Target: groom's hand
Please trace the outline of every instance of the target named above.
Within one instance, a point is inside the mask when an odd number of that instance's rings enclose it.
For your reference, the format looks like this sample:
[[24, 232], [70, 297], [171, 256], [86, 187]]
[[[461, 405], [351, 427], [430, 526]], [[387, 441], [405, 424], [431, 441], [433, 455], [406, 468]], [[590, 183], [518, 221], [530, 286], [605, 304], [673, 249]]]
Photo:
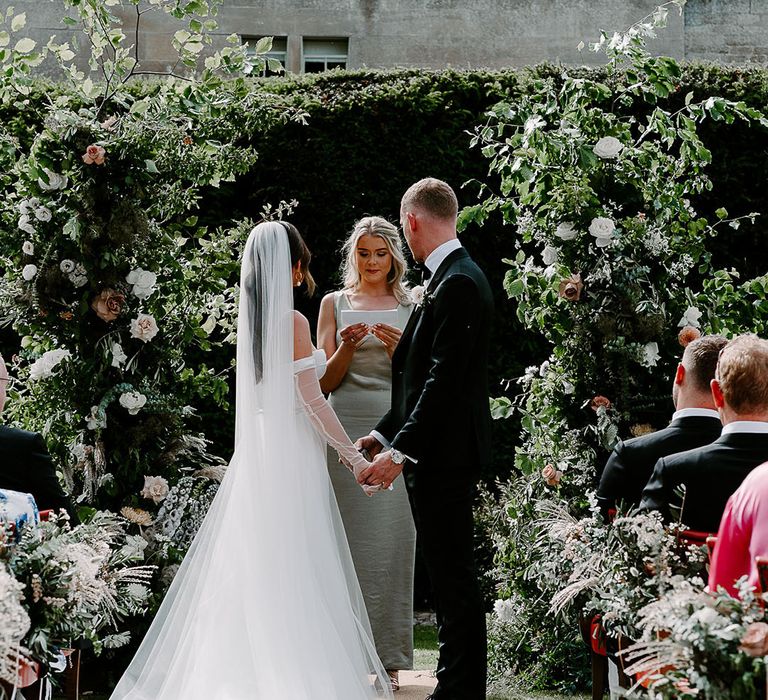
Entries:
[[367, 484], [371, 486], [379, 486], [384, 490], [388, 489], [391, 484], [400, 474], [403, 468], [403, 464], [396, 464], [392, 461], [390, 450], [377, 455], [370, 466], [360, 472], [357, 479], [360, 484]]
[[367, 435], [358, 439], [354, 444], [358, 451], [365, 450], [372, 459], [381, 452], [383, 445], [371, 435]]

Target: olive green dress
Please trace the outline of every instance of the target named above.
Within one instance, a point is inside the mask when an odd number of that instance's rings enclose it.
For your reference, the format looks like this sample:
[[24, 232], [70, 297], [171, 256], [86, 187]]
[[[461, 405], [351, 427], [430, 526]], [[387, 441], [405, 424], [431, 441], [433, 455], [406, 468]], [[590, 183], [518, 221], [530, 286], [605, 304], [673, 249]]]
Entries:
[[[328, 466], [356, 570], [369, 616], [377, 651], [384, 668], [394, 670], [412, 669], [413, 663], [413, 583], [416, 534], [404, 481], [399, 476], [393, 484], [393, 490], [367, 497], [346, 468], [339, 463], [335, 452], [329, 448]], [[391, 383], [391, 361], [382, 343], [370, 334], [357, 349], [344, 379], [328, 398], [352, 441], [368, 434], [390, 407]], [[337, 329], [336, 342], [340, 344], [340, 311], [352, 308], [345, 293], [337, 291], [334, 302]], [[402, 330], [408, 320], [412, 307], [399, 305], [397, 326]]]

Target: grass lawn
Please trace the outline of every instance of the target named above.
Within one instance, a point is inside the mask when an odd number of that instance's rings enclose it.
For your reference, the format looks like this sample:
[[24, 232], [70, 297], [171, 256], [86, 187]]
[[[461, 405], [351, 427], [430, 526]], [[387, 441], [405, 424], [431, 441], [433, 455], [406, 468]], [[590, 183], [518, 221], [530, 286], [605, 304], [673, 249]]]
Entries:
[[[415, 625], [414, 630], [414, 670], [434, 670], [437, 662], [437, 632], [435, 627], [431, 625]], [[589, 695], [561, 695], [544, 692], [528, 691], [510, 691], [504, 694], [492, 694], [488, 696], [488, 700], [588, 700]]]

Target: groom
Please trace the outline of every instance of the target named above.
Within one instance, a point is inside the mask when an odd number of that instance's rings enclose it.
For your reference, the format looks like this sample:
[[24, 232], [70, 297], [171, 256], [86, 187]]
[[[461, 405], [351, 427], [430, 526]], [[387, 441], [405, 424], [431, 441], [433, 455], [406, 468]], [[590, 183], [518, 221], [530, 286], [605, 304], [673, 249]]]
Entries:
[[425, 265], [430, 276], [422, 300], [414, 309], [392, 358], [392, 406], [369, 436], [360, 439], [356, 445], [374, 455], [373, 464], [359, 475], [359, 482], [387, 487], [403, 472], [422, 550], [434, 592], [440, 652], [433, 700], [481, 700], [486, 697], [486, 641], [485, 614], [474, 562], [472, 500], [481, 467], [490, 461], [490, 419], [487, 373], [490, 329], [493, 303], [489, 283], [456, 238], [457, 198], [448, 183], [430, 177], [413, 184], [402, 197], [400, 215], [404, 235], [415, 260]]

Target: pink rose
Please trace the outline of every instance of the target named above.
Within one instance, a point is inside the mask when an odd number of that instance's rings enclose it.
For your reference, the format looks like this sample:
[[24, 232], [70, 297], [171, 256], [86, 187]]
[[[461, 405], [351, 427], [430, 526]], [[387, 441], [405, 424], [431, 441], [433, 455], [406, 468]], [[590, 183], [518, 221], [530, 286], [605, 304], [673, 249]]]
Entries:
[[87, 164], [103, 165], [105, 158], [105, 149], [101, 146], [92, 144], [87, 147], [86, 151], [82, 156], [83, 162]]
[[99, 318], [106, 322], [112, 322], [121, 314], [125, 299], [124, 295], [112, 289], [104, 289], [92, 300], [91, 307]]
[[739, 650], [751, 657], [760, 657], [768, 655], [768, 625], [764, 622], [754, 622], [748, 626], [740, 642]]
[[561, 281], [559, 289], [559, 296], [569, 301], [574, 302], [578, 301], [584, 286], [581, 280], [580, 274], [576, 274], [571, 277]]
[[558, 486], [562, 477], [562, 472], [556, 470], [552, 464], [547, 464], [542, 470], [541, 474], [543, 478], [548, 486]]
[[592, 410], [597, 411], [601, 407], [605, 408], [606, 410], [610, 409], [612, 404], [608, 398], [600, 395], [596, 395], [591, 401], [590, 406]]

